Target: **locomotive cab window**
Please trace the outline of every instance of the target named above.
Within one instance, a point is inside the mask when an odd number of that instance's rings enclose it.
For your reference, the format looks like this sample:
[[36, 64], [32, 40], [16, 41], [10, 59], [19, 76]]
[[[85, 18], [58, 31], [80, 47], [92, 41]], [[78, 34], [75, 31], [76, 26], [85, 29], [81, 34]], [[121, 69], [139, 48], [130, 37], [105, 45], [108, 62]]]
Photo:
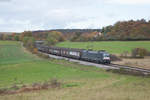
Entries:
[[102, 56], [106, 57], [110, 57], [110, 55], [109, 54], [105, 54]]

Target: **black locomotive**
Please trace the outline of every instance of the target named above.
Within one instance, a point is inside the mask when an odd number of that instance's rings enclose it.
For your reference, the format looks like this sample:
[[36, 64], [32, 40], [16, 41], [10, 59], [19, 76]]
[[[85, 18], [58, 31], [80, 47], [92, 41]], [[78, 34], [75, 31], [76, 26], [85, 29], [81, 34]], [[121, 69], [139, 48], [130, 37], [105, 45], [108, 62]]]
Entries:
[[59, 56], [63, 56], [64, 57], [76, 59], [83, 60], [91, 62], [106, 64], [110, 64], [111, 62], [110, 58], [110, 54], [103, 50], [97, 51], [90, 50], [80, 49], [70, 48], [56, 47], [50, 46], [46, 46], [42, 44], [42, 41], [37, 41], [35, 45], [38, 50], [42, 52], [55, 55]]

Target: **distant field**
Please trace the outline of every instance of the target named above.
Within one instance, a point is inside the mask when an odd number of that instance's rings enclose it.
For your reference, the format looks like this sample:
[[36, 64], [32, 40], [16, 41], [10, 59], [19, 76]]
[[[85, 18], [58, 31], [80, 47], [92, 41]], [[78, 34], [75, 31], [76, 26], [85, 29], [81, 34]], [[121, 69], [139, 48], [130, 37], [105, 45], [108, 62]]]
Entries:
[[14, 41], [0, 41], [0, 45], [17, 45], [21, 43]]
[[35, 57], [29, 53], [22, 52], [25, 50], [20, 46], [22, 45], [18, 42], [12, 42], [8, 41], [4, 42], [0, 41], [0, 65], [5, 64], [21, 63], [23, 62], [35, 60]]
[[76, 48], [80, 48], [87, 49], [91, 48], [89, 49], [100, 50], [105, 50], [111, 53], [117, 53], [119, 54], [125, 51], [127, 51], [132, 52], [130, 51], [134, 48], [140, 47], [145, 48], [149, 50], [150, 50], [150, 41], [104, 41], [100, 42], [63, 42], [56, 45], [61, 47]]
[[[53, 78], [57, 79], [63, 83], [63, 86], [59, 89], [53, 89], [38, 91], [33, 92], [10, 95], [0, 96], [0, 100], [101, 100], [99, 99], [106, 100], [149, 100], [150, 98], [150, 88], [149, 84], [150, 82], [150, 78], [132, 76], [116, 74], [102, 70], [102, 69], [91, 66], [86, 66], [62, 60], [58, 60], [50, 59], [47, 60], [39, 58], [30, 53], [26, 51], [22, 48], [20, 43], [16, 42], [6, 42], [0, 41], [0, 44], [3, 45], [0, 49], [0, 89], [5, 87], [9, 87], [16, 83], [16, 85], [31, 84], [37, 82], [43, 82], [49, 80]], [[7, 46], [9, 45], [14, 45], [12, 46]]]

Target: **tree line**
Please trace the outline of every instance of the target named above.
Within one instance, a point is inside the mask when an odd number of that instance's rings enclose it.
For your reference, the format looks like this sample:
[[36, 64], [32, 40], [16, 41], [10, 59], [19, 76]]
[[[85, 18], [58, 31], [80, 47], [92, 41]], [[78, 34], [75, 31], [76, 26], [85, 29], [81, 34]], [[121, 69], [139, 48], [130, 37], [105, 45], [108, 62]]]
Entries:
[[103, 27], [101, 33], [102, 31], [103, 35], [100, 40], [150, 40], [150, 21], [147, 21], [143, 19], [139, 20], [135, 20], [137, 21], [132, 20], [126, 21], [120, 21], [116, 23], [114, 25], [106, 26], [108, 27]]
[[[117, 40], [125, 41], [130, 40], [150, 40], [150, 21], [147, 21], [143, 19], [139, 20], [135, 20], [137, 21], [132, 20], [126, 21], [120, 21], [112, 25], [104, 27], [101, 29], [60, 29], [52, 30], [34, 31], [27, 31], [23, 32], [20, 34], [15, 33], [11, 34], [0, 34], [0, 40], [8, 40], [23, 41], [24, 43], [24, 45], [28, 45], [31, 42], [37, 40], [44, 40], [46, 45], [54, 45], [58, 42], [64, 41], [66, 40], [74, 42], [75, 41], [83, 41], [81, 42], [88, 41], [98, 41]], [[29, 41], [29, 43], [26, 42]]]
[[54, 45], [59, 42], [64, 41], [65, 39], [62, 33], [61, 32], [53, 31], [47, 32], [40, 34], [33, 34], [33, 32], [31, 31], [25, 31], [19, 34], [15, 33], [9, 34], [0, 34], [0, 40], [7, 40], [16, 41], [20, 41], [22, 42], [24, 47], [25, 47], [32, 52], [35, 53], [37, 52], [37, 49], [35, 47], [35, 41], [38, 40], [42, 40], [46, 42], [43, 44], [47, 45], [51, 46], [49, 45]]
[[100, 28], [100, 31], [87, 32], [83, 33], [79, 32], [72, 33], [71, 35], [69, 34], [68, 33], [68, 37], [71, 37], [67, 39], [71, 41], [80, 41], [78, 42], [83, 41], [118, 41], [116, 40], [123, 41], [131, 41], [146, 40], [150, 40], [150, 21], [147, 21], [143, 19], [139, 20], [135, 20], [137, 21], [132, 20], [126, 21], [119, 21], [114, 24], [115, 25], [110, 25], [102, 28], [101, 30]]

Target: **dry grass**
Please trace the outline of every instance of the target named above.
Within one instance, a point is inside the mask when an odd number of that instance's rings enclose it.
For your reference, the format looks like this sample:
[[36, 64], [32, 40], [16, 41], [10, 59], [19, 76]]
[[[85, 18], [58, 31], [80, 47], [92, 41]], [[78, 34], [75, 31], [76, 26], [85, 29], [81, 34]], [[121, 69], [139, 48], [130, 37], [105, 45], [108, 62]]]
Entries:
[[126, 65], [138, 67], [150, 69], [150, 57], [146, 57], [143, 59], [133, 59], [127, 58], [129, 59], [125, 58], [127, 59], [122, 59], [122, 61], [113, 62], [113, 63], [118, 64]]
[[106, 80], [100, 79], [91, 79], [73, 80], [69, 82], [85, 83], [83, 85], [74, 87], [67, 87], [59, 89], [52, 89], [39, 91], [26, 93], [22, 93], [14, 95], [0, 96], [0, 100], [149, 100], [150, 98], [150, 94], [149, 96], [150, 91], [149, 82], [144, 80], [148, 80], [147, 79], [143, 79], [143, 81], [128, 80], [127, 78], [121, 78], [117, 79], [116, 78], [112, 79], [104, 79]]

